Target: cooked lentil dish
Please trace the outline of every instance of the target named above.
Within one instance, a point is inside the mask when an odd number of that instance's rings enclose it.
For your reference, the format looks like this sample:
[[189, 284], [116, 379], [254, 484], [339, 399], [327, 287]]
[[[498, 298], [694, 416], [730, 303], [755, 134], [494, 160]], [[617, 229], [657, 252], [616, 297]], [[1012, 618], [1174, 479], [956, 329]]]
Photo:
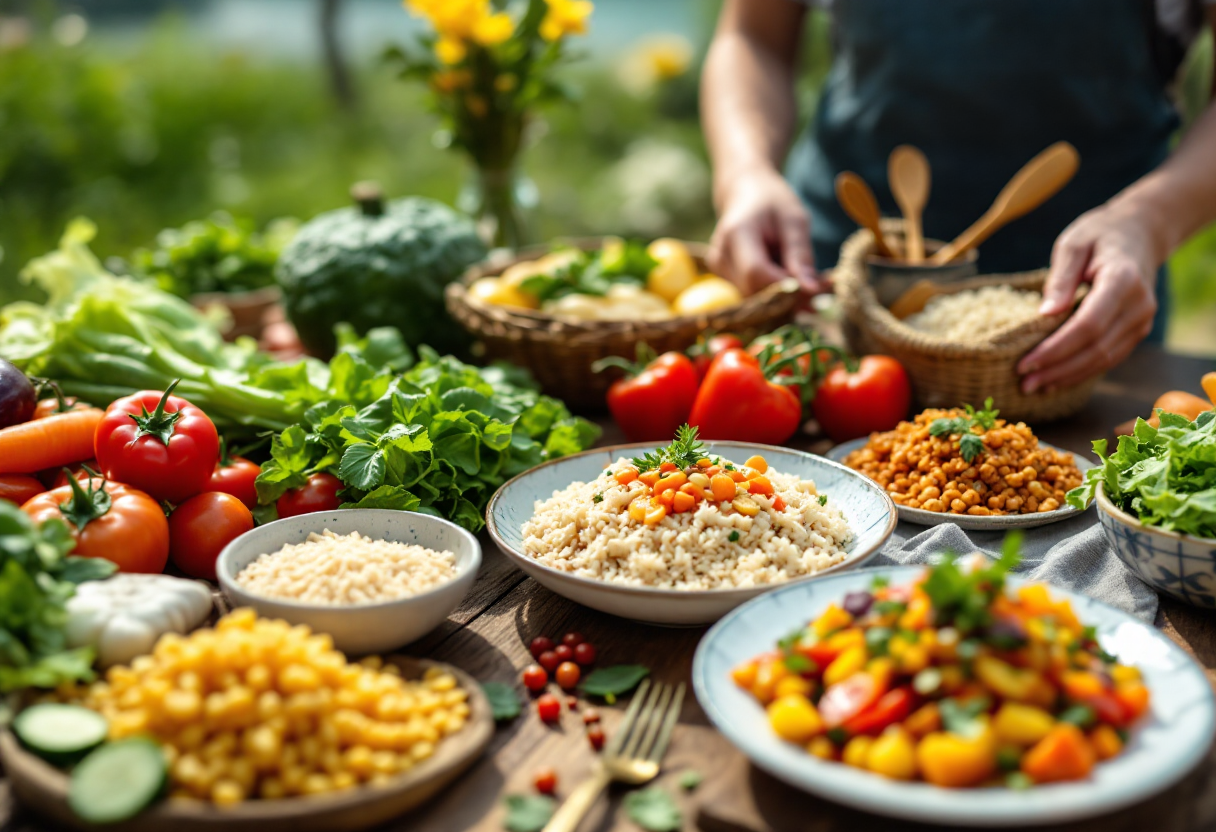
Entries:
[[910, 422], [901, 422], [894, 430], [871, 435], [866, 445], [849, 454], [842, 462], [882, 485], [899, 506], [935, 512], [978, 516], [1037, 513], [1062, 509], [1067, 491], [1081, 484], [1083, 477], [1072, 454], [1043, 446], [1025, 422], [1010, 423], [996, 417], [993, 410], [927, 409]]
[[765, 707], [772, 730], [782, 739], [805, 748], [812, 755], [898, 780], [921, 780], [942, 787], [1005, 785], [1013, 788], [1086, 778], [1098, 762], [1119, 755], [1127, 740], [1127, 732], [1148, 710], [1150, 696], [1138, 670], [1103, 652], [1094, 629], [1080, 623], [1068, 601], [1053, 599], [1046, 585], [1029, 583], [1007, 592], [1003, 574], [1017, 559], [1005, 557], [995, 564], [971, 571], [949, 558], [907, 586], [888, 586], [879, 578], [868, 591], [851, 592], [768, 652], [735, 668], [733, 680]]

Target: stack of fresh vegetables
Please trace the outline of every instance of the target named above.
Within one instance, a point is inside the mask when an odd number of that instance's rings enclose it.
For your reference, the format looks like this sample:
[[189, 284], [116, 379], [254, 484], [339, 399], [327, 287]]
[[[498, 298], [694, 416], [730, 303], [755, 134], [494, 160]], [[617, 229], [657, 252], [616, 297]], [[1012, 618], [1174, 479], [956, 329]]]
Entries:
[[1016, 537], [1011, 536], [999, 561], [970, 571], [949, 557], [909, 586], [891, 586], [877, 578], [869, 591], [851, 592], [805, 627], [780, 640], [776, 649], [736, 668], [733, 679], [766, 707], [771, 728], [783, 739], [803, 746], [813, 755], [900, 780], [921, 779], [945, 788], [1005, 784], [1011, 788], [1086, 778], [1097, 762], [1118, 755], [1127, 741], [1127, 730], [1149, 709], [1149, 693], [1137, 670], [1103, 651], [1093, 629], [1079, 622], [1068, 600], [1054, 600], [1043, 584], [1026, 584], [1009, 593], [1004, 576], [1018, 561]]
[[609, 389], [607, 400], [610, 411], [630, 441], [666, 440], [685, 422], [699, 429], [701, 438], [779, 444], [791, 438], [810, 414], [803, 409], [814, 401], [814, 414], [823, 430], [837, 443], [895, 426], [905, 416], [911, 402], [911, 387], [906, 371], [894, 358], [868, 355], [858, 361], [821, 342], [815, 332], [789, 325], [754, 340], [748, 347], [734, 335], [720, 334], [702, 340], [690, 350], [691, 355], [673, 351], [657, 356], [644, 344], [638, 344], [638, 360], [633, 363], [614, 357], [596, 363], [597, 372], [612, 367], [622, 368], [626, 375]]
[[574, 248], [560, 248], [537, 260], [518, 263], [506, 269], [500, 276], [480, 278], [469, 287], [469, 295], [476, 300], [500, 306], [543, 311], [549, 314], [581, 320], [656, 320], [707, 313], [739, 304], [744, 298], [732, 283], [714, 275], [700, 273], [695, 260], [685, 244], [672, 238], [657, 239], [647, 246], [609, 236], [599, 250], [585, 251]]

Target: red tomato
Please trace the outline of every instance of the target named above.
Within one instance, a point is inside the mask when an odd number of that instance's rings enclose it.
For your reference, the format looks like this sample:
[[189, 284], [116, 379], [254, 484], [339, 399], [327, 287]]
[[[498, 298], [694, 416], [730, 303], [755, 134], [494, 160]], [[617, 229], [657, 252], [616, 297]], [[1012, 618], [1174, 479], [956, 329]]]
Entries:
[[585, 725], [589, 725], [600, 722], [601, 717], [598, 711], [594, 708], [588, 707], [583, 713], [583, 721]]
[[741, 349], [730, 349], [715, 358], [694, 401], [689, 423], [698, 428], [700, 439], [748, 441], [769, 444], [781, 444], [794, 435], [802, 421], [802, 408], [797, 395], [787, 387], [769, 380], [755, 357]]
[[561, 711], [561, 704], [559, 699], [553, 694], [546, 693], [542, 695], [536, 700], [537, 712], [539, 717], [543, 722], [550, 723], [556, 722], [560, 719]]
[[90, 409], [91, 405], [79, 401], [74, 397], [42, 399], [37, 404], [32, 419], [37, 420], [60, 413]]
[[596, 658], [596, 650], [590, 642], [583, 642], [574, 647], [574, 660], [580, 665], [590, 665], [594, 663]]
[[308, 476], [306, 485], [289, 491], [277, 500], [276, 506], [279, 518], [283, 518], [321, 511], [336, 510], [342, 502], [336, 494], [345, 487], [338, 478], [328, 473], [315, 473]]
[[537, 657], [537, 659], [542, 668], [549, 672], [554, 672], [561, 662], [561, 660], [553, 650], [546, 650]]
[[209, 491], [229, 494], [237, 498], [249, 509], [254, 509], [259, 505], [255, 481], [260, 472], [259, 465], [243, 457], [229, 455], [226, 447], [221, 440], [221, 456], [210, 478]]
[[68, 485], [41, 493], [24, 504], [21, 509], [39, 523], [52, 518], [65, 521], [77, 544], [72, 554], [87, 557], [101, 557], [116, 563], [121, 572], [159, 573], [163, 571], [169, 555], [169, 525], [159, 504], [147, 494], [118, 483], [92, 479], [85, 482], [72, 479]]
[[534, 665], [530, 665], [523, 670], [521, 675], [521, 679], [526, 689], [534, 693], [538, 693], [543, 691], [548, 682], [548, 675], [544, 668]]
[[587, 737], [593, 749], [598, 752], [602, 749], [605, 743], [605, 733], [599, 725], [593, 725], [587, 731]]
[[69, 477], [79, 480], [87, 480], [92, 476], [87, 469], [91, 469], [95, 474], [99, 467], [96, 460], [89, 460], [84, 462], [76, 463], [59, 469], [51, 484], [51, 488], [59, 488], [69, 484]]
[[561, 644], [555, 647], [553, 651], [559, 662], [568, 662], [572, 661], [574, 656], [573, 650], [569, 645]]
[[701, 340], [688, 351], [699, 379], [703, 379], [713, 360], [717, 355], [729, 349], [736, 349], [745, 347], [743, 341], [735, 335], [724, 333], [715, 335], [706, 340]]
[[552, 795], [556, 791], [557, 783], [557, 774], [551, 767], [545, 767], [538, 770], [534, 777], [534, 785], [538, 793], [548, 795]]
[[586, 638], [581, 633], [575, 632], [569, 632], [564, 635], [562, 639], [562, 643], [574, 649], [578, 645], [585, 642]]
[[642, 366], [621, 360], [596, 366], [625, 366], [627, 376], [613, 383], [608, 392], [607, 399], [609, 410], [629, 441], [670, 441], [678, 428], [688, 420], [698, 388], [698, 377], [690, 359], [682, 353], [672, 351], [661, 355]]
[[826, 727], [830, 729], [841, 725], [865, 709], [879, 697], [880, 693], [876, 680], [868, 673], [858, 672], [844, 680], [826, 688], [818, 704], [819, 713]]
[[556, 671], [555, 676], [556, 681], [563, 690], [568, 690], [574, 688], [578, 683], [581, 673], [579, 666], [575, 662], [567, 661], [559, 665]]
[[868, 435], [873, 432], [891, 430], [907, 415], [911, 402], [911, 385], [906, 371], [897, 360], [888, 356], [872, 355], [861, 358], [857, 369], [852, 373], [844, 365], [833, 368], [817, 390], [814, 402], [814, 414], [824, 432], [837, 443]]
[[0, 499], [10, 502], [18, 506], [22, 506], [36, 495], [43, 493], [46, 489], [40, 481], [34, 477], [22, 474], [5, 474], [0, 476]]
[[903, 720], [911, 712], [914, 699], [912, 692], [907, 688], [898, 688], [888, 692], [864, 710], [843, 722], [843, 727], [851, 734], [878, 734], [887, 727]]
[[529, 648], [530, 653], [534, 659], [539, 659], [541, 654], [552, 650], [554, 646], [553, 641], [547, 637], [543, 636], [538, 636], [531, 641]]
[[109, 406], [95, 433], [95, 453], [103, 474], [109, 479], [140, 489], [156, 499], [178, 504], [207, 489], [219, 455], [219, 439], [215, 426], [203, 411], [181, 398], [170, 395], [176, 383], [163, 393], [145, 391], [117, 400]]
[[216, 561], [224, 548], [240, 535], [254, 528], [254, 520], [251, 512], [240, 500], [230, 494], [219, 492], [204, 492], [180, 504], [169, 517], [170, 553], [174, 564], [183, 572], [193, 577], [216, 580]]

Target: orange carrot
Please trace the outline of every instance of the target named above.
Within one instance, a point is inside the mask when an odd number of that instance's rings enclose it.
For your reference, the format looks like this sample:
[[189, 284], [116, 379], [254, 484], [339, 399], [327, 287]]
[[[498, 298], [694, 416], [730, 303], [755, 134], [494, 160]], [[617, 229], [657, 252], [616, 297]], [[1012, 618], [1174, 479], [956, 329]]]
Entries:
[[1216, 406], [1216, 371], [1205, 374], [1201, 380], [1202, 387], [1214, 406]]
[[1069, 723], [1059, 723], [1041, 740], [1026, 753], [1021, 764], [1022, 771], [1038, 783], [1081, 779], [1089, 775], [1096, 761], [1096, 751], [1078, 727]]
[[94, 433], [104, 414], [100, 409], [93, 408], [55, 415], [0, 430], [0, 473], [31, 473], [89, 459], [94, 456]]
[[[1170, 391], [1161, 395], [1154, 404], [1152, 416], [1148, 421], [1153, 427], [1158, 427], [1160, 422], [1157, 412], [1158, 408], [1165, 412], [1179, 414], [1190, 420], [1196, 419], [1201, 412], [1214, 408], [1212, 403], [1192, 394], [1182, 391]], [[1205, 376], [1205, 390], [1208, 389]], [[1216, 381], [1211, 385], [1216, 389]]]

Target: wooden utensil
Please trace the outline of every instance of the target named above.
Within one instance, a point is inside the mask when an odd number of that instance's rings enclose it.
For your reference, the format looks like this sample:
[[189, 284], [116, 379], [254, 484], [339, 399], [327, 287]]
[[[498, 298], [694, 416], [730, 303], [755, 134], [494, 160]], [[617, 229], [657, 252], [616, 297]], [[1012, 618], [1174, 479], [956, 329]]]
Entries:
[[978, 220], [951, 243], [930, 257], [931, 264], [940, 265], [950, 262], [968, 250], [977, 246], [1005, 224], [1026, 214], [1057, 193], [1075, 174], [1079, 164], [1079, 156], [1075, 148], [1067, 142], [1058, 142], [1042, 152], [1024, 166], [1001, 191], [988, 211]]
[[867, 184], [857, 174], [850, 171], [843, 171], [835, 178], [835, 189], [838, 200], [845, 212], [858, 224], [872, 231], [875, 237], [877, 253], [881, 256], [894, 259], [895, 255], [886, 241], [880, 226], [880, 214], [875, 196]]
[[905, 249], [909, 263], [916, 264], [923, 262], [925, 254], [922, 226], [922, 213], [929, 195], [931, 183], [931, 174], [927, 159], [919, 149], [910, 145], [900, 145], [893, 150], [888, 161], [889, 186], [896, 201], [900, 206], [905, 222], [904, 229]]
[[902, 320], [924, 309], [928, 301], [939, 293], [940, 285], [929, 279], [920, 279], [909, 287], [888, 309], [896, 319]]

